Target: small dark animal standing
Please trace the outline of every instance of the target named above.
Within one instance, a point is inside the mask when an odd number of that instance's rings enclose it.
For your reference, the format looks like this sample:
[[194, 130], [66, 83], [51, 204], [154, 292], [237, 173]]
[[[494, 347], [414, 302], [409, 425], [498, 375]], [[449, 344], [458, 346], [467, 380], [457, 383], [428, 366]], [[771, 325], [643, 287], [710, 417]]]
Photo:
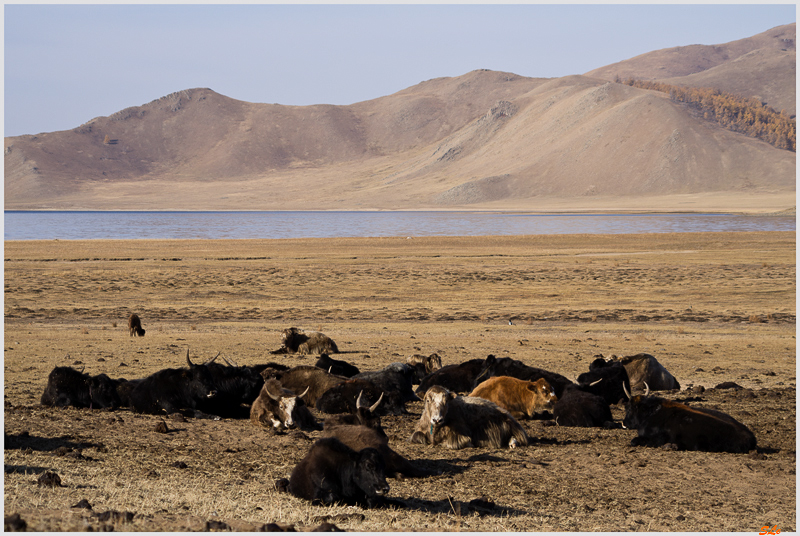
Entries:
[[121, 406], [121, 401], [117, 391], [117, 385], [125, 380], [113, 380], [105, 374], [94, 376], [76, 370], [70, 367], [55, 367], [48, 376], [48, 381], [40, 400], [41, 404], [48, 406], [63, 407], [71, 406], [81, 408], [115, 408]]
[[436, 384], [426, 392], [423, 413], [408, 441], [415, 443], [439, 445], [452, 449], [458, 449], [472, 447], [512, 448], [529, 445], [529, 438], [524, 429], [512, 415], [492, 402], [481, 398], [460, 396]]
[[380, 505], [390, 488], [386, 480], [385, 465], [382, 455], [376, 450], [370, 447], [356, 452], [334, 437], [318, 439], [312, 446], [307, 454], [297, 465], [292, 472], [288, 484], [282, 479], [276, 483], [278, 489], [285, 489], [295, 496], [317, 503], [328, 504], [340, 503], [370, 507]]
[[662, 398], [649, 395], [649, 389], [646, 385], [646, 394], [630, 397], [627, 404], [623, 425], [626, 429], [638, 430], [638, 435], [631, 440], [631, 446], [643, 446], [658, 447], [668, 444], [673, 444], [680, 450], [692, 450], [714, 452], [746, 453], [756, 448], [756, 437], [746, 426], [727, 414], [716, 410], [692, 407]]
[[136, 336], [143, 337], [145, 334], [145, 330], [142, 328], [141, 321], [138, 315], [134, 313], [135, 314], [131, 314], [128, 320], [128, 324], [130, 336]]

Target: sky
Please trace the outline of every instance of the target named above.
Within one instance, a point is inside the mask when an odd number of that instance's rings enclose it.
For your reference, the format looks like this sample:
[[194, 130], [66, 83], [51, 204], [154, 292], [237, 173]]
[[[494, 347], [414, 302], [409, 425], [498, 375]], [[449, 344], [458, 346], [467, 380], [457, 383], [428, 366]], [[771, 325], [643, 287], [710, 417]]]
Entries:
[[216, 4], [4, 4], [4, 137], [72, 129], [96, 117], [110, 115], [124, 108], [141, 105], [182, 89], [205, 87], [232, 98], [250, 102], [295, 105], [326, 104], [345, 105], [389, 95], [432, 78], [460, 76], [478, 68], [505, 71], [528, 77], [552, 78], [582, 73], [654, 50], [693, 44], [720, 44], [748, 37], [797, 20], [795, 3], [778, 4], [390, 4]]

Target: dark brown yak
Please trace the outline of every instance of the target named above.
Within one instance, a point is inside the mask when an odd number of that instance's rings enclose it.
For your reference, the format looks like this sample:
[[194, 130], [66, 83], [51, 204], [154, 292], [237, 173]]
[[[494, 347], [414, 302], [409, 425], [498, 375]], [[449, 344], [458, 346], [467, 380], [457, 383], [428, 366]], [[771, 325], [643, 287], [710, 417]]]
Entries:
[[141, 321], [136, 313], [130, 315], [128, 322], [129, 332], [130, 336], [136, 336], [143, 337], [145, 334], [145, 330], [142, 328]]

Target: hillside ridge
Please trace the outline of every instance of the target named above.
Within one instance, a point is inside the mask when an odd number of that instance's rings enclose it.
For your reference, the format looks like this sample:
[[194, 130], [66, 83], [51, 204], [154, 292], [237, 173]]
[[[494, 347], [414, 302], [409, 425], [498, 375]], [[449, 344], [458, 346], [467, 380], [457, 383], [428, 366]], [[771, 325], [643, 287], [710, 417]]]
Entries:
[[646, 80], [651, 63], [668, 56], [662, 80], [678, 85], [715, 81], [719, 85], [762, 84], [745, 90], [777, 102], [794, 101], [794, 70], [785, 66], [796, 57], [794, 23], [724, 45], [679, 47], [657, 51], [587, 73], [552, 79], [525, 77], [511, 73], [479, 69], [460, 76], [433, 78], [392, 94], [345, 106], [327, 105], [297, 106], [243, 102], [205, 88], [184, 89], [104, 117], [96, 117], [71, 130], [5, 138], [5, 209], [179, 209], [183, 210], [470, 209], [543, 211], [580, 210], [721, 210], [775, 212], [794, 208], [796, 156], [698, 118], [659, 92], [626, 86], [606, 79], [630, 72]]

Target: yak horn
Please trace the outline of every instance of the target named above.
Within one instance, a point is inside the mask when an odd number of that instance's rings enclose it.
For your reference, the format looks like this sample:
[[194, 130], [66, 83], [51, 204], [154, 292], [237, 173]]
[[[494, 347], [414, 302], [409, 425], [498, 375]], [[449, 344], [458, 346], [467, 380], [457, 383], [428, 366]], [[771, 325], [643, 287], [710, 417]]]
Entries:
[[192, 362], [190, 361], [189, 356], [189, 349], [187, 346], [187, 352], [186, 356], [187, 362], [190, 367], [192, 367], [194, 366]]
[[644, 396], [648, 396], [650, 391], [649, 387], [645, 381], [644, 384], [646, 389], [645, 394]]
[[309, 392], [310, 388], [310, 386], [308, 386], [304, 392], [302, 394], [298, 395], [298, 398], [302, 398]]
[[369, 408], [369, 411], [373, 413], [376, 411], [382, 400], [384, 395], [383, 391], [379, 398], [374, 405]]
[[361, 390], [358, 397], [357, 396], [356, 404], [356, 408], [364, 408], [368, 407], [363, 401], [363, 390]]
[[203, 365], [208, 365], [212, 363], [220, 356], [221, 352], [218, 352], [217, 355], [203, 363]]
[[230, 360], [223, 355], [222, 357], [223, 359], [229, 366], [238, 367], [238, 366], [232, 359]]
[[271, 399], [277, 402], [281, 400], [282, 397], [280, 395], [276, 396], [271, 392], [266, 383], [265, 384], [263, 388], [263, 389]]
[[604, 379], [602, 378], [601, 378], [597, 380], [596, 381], [589, 384], [590, 387], [593, 386], [597, 385], [599, 383]]
[[623, 380], [622, 386], [626, 396], [627, 396], [628, 399], [631, 399], [631, 395], [630, 394], [625, 386], [625, 382]]

